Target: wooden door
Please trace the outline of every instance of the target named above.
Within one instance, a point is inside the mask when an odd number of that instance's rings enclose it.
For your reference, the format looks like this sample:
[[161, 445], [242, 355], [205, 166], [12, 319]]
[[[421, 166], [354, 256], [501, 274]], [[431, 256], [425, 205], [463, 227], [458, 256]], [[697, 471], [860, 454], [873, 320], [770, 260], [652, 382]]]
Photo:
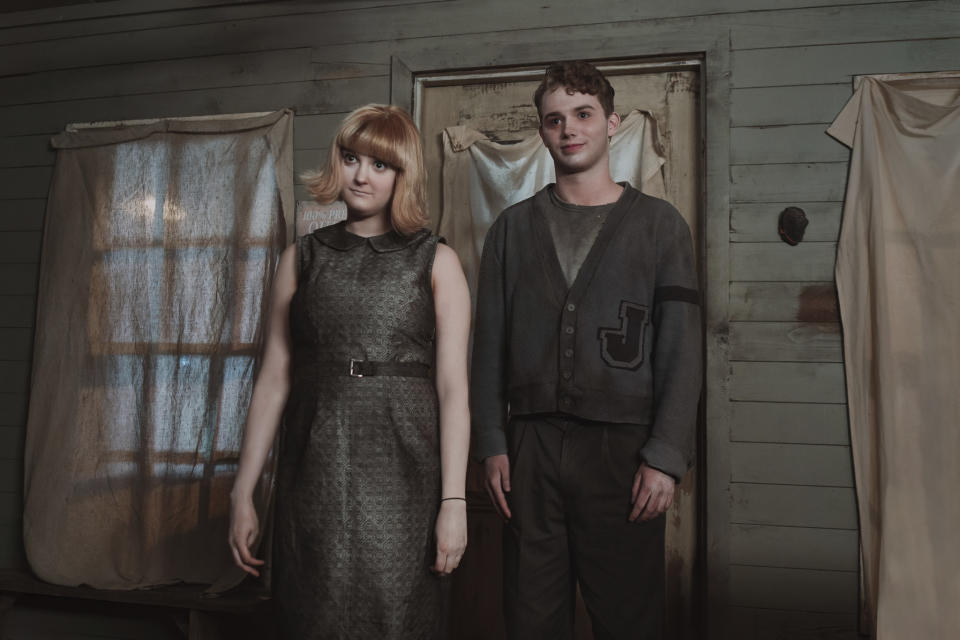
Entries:
[[[487, 70], [480, 72], [423, 75], [415, 78], [414, 113], [424, 139], [428, 174], [428, 204], [435, 227], [442, 207], [443, 128], [458, 125], [470, 127], [501, 143], [516, 142], [536, 133], [539, 120], [531, 98], [543, 74], [541, 67]], [[615, 108], [622, 117], [635, 108], [649, 112], [657, 123], [657, 142], [666, 161], [662, 169], [666, 199], [675, 205], [690, 225], [698, 255], [702, 212], [700, 66], [697, 60], [597, 62], [615, 89]], [[468, 477], [469, 546], [460, 569], [455, 574], [452, 587], [450, 638], [458, 640], [503, 638], [501, 575], [501, 523], [484, 492], [482, 466], [471, 462]], [[703, 562], [698, 551], [699, 514], [697, 482], [702, 473], [696, 468], [690, 471], [678, 487], [675, 503], [668, 514], [666, 559], [667, 573], [667, 638], [697, 638], [699, 562]], [[578, 596], [577, 639], [593, 638], [582, 602]]]

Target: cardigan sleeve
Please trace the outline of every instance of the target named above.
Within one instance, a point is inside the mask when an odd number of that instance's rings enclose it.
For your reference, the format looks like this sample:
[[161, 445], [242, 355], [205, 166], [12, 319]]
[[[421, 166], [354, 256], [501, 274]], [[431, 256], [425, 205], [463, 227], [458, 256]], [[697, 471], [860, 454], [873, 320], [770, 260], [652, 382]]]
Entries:
[[654, 415], [650, 437], [640, 454], [649, 465], [680, 480], [693, 461], [694, 441], [702, 379], [700, 300], [689, 229], [685, 221], [671, 206], [660, 225], [657, 235], [657, 260], [653, 309], [654, 342], [652, 353], [654, 396]]
[[485, 239], [478, 275], [476, 316], [474, 330], [471, 373], [471, 406], [473, 445], [472, 456], [479, 461], [490, 456], [507, 453], [505, 430], [508, 410], [507, 393], [508, 362], [507, 351], [507, 308], [504, 265], [505, 225], [502, 215], [489, 230]]

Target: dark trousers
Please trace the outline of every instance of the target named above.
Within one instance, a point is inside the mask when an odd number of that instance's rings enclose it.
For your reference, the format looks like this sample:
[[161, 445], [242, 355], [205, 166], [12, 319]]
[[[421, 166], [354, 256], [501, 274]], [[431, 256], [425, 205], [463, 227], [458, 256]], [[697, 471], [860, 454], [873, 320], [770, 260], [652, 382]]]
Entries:
[[591, 619], [595, 639], [661, 639], [664, 609], [664, 516], [645, 523], [628, 523], [633, 478], [639, 463], [639, 452], [648, 435], [646, 427], [588, 422], [571, 418], [551, 416], [522, 416], [511, 421], [508, 431], [512, 491], [507, 495], [512, 516], [504, 531], [504, 581], [505, 619], [509, 638], [517, 640], [564, 640], [572, 637], [577, 582]]

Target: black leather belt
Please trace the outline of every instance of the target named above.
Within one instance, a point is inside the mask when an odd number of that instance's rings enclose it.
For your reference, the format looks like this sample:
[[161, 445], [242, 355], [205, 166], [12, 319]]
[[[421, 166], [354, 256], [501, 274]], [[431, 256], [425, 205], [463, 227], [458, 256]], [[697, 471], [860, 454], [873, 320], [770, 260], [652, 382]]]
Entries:
[[340, 375], [346, 375], [359, 378], [373, 376], [419, 377], [427, 378], [431, 376], [431, 367], [427, 364], [416, 362], [382, 362], [351, 359], [347, 362], [324, 362], [316, 363], [317, 368], [327, 374]]

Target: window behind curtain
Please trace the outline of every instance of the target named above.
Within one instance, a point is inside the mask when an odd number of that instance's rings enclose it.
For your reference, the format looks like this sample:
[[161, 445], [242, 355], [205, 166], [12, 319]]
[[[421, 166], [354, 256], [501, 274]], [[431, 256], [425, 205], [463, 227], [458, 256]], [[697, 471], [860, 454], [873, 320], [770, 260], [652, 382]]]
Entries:
[[42, 258], [37, 336], [25, 462], [25, 543], [32, 568], [43, 578], [59, 584], [87, 584], [108, 588], [132, 588], [179, 581], [216, 582], [230, 571], [226, 544], [227, 498], [235, 470], [259, 347], [267, 292], [285, 235], [283, 203], [291, 202], [290, 113], [280, 112], [265, 117], [221, 122], [165, 123], [151, 127], [62, 135], [54, 140], [60, 147], [49, 203]]

